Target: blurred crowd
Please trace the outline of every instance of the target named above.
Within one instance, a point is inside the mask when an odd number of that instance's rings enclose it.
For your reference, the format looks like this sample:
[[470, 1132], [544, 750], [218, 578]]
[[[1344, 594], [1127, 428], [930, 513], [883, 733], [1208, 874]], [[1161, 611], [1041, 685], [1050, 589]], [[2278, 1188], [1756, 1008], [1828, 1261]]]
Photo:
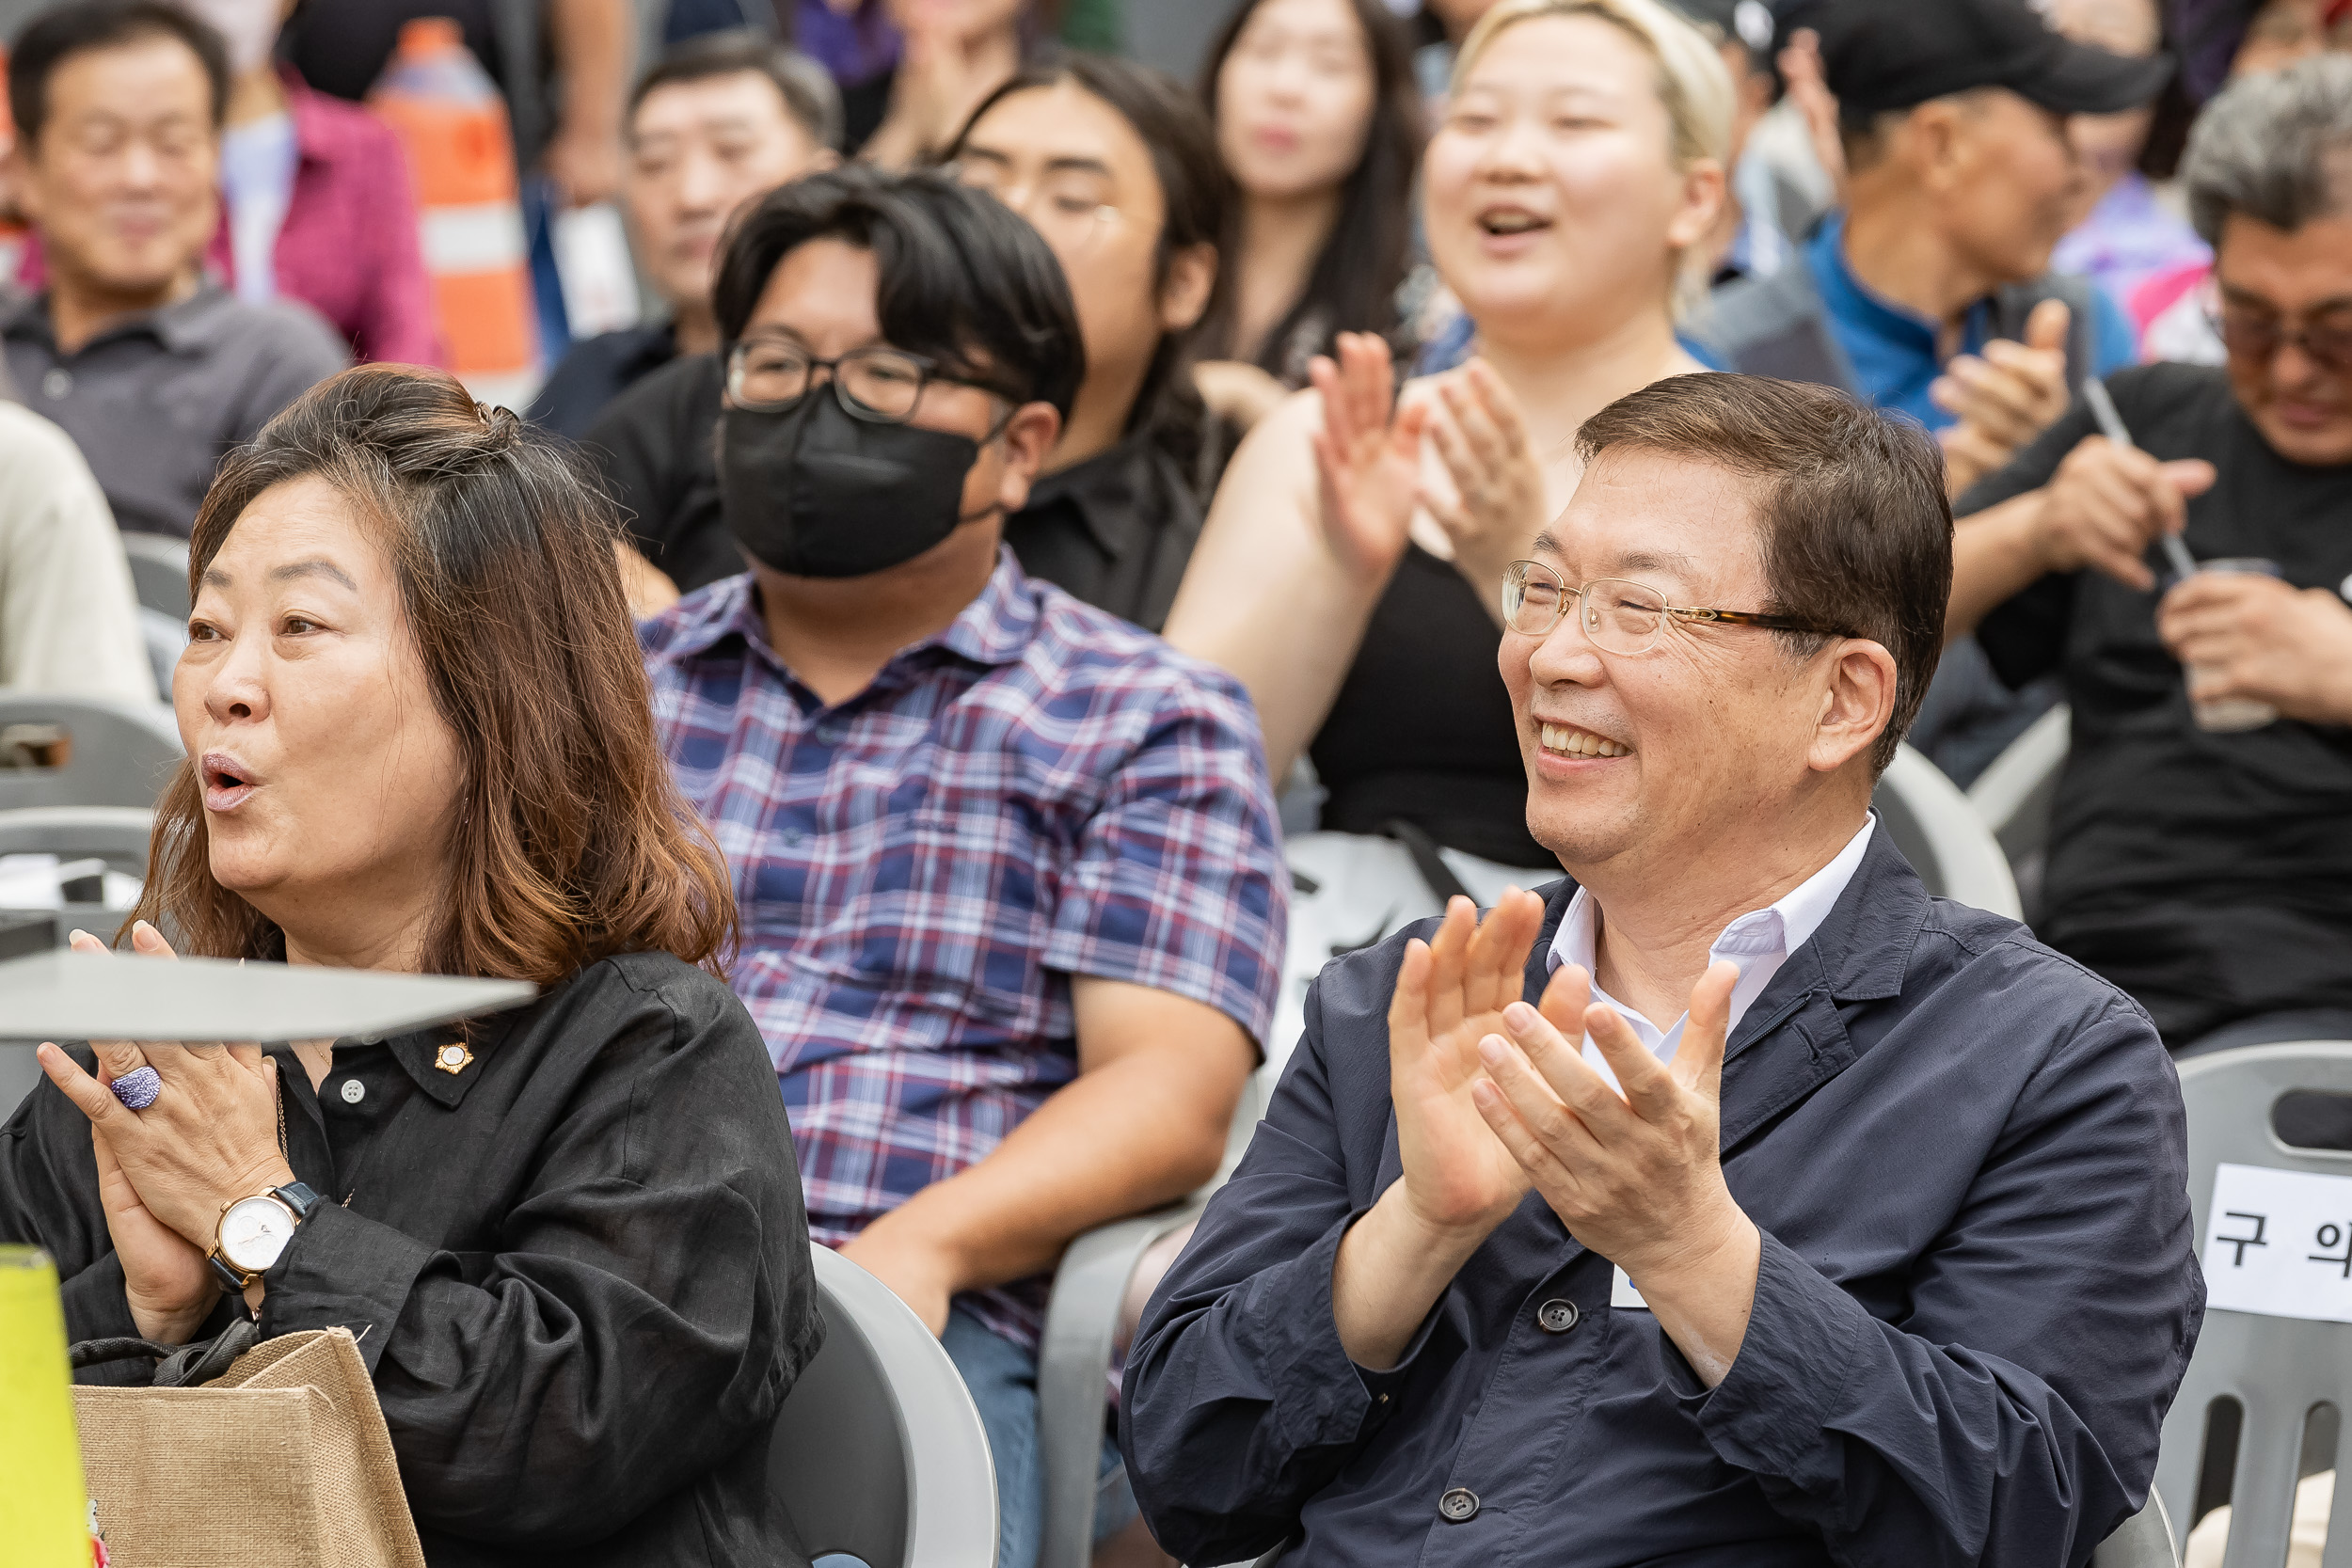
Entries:
[[[660, 779], [709, 830], [739, 944], [727, 975], [780, 1082], [809, 1232], [880, 1275], [941, 1336], [975, 1394], [994, 1451], [1009, 1568], [1037, 1557], [1036, 1382], [1046, 1271], [1080, 1230], [1178, 1198], [1216, 1174], [1244, 1084], [1301, 1028], [1286, 979], [1465, 893], [1483, 906], [1560, 876], [1529, 790], [1539, 747], [1507, 657], [1532, 590], [1590, 595], [1540, 562], [1601, 455], [1578, 432], [1623, 401], [1709, 371], [1826, 388], [1931, 434], [1954, 531], [1948, 605], [1924, 610], [1908, 742], [1963, 790], [2059, 704], [2070, 738], [2047, 844], [2022, 871], [2033, 936], [2132, 998], [2175, 1055], [2352, 1030], [2352, 0], [1233, 0], [1189, 84], [1123, 57], [1122, 7], [1080, 0], [70, 0], [11, 6], [0, 303], [0, 689], [219, 705], [219, 594], [246, 593], [216, 484], [358, 474], [387, 507], [433, 492], [440, 469], [354, 454], [428, 416], [362, 377], [378, 435], [339, 433], [311, 389], [358, 365], [450, 371], [502, 441], [545, 440], [598, 499], [647, 677]], [[1414, 896], [1283, 964], [1296, 888], [1284, 845], [1341, 833], [1409, 868]], [[1232, 1479], [1164, 1440], [1147, 1513], [1204, 1553], [1231, 1544], [1182, 1500]], [[159, 632], [130, 562], [194, 541], [198, 614]], [[1153, 1561], [1131, 1488], [1105, 1482], [1104, 1550]], [[583, 814], [645, 809], [579, 781], [544, 789]], [[465, 1509], [412, 1484], [428, 1549]], [[431, 1427], [458, 1398], [445, 1386], [390, 1413]], [[1186, 1365], [1194, 1401], [1256, 1367]], [[363, 776], [405, 756], [389, 739], [345, 758]]]

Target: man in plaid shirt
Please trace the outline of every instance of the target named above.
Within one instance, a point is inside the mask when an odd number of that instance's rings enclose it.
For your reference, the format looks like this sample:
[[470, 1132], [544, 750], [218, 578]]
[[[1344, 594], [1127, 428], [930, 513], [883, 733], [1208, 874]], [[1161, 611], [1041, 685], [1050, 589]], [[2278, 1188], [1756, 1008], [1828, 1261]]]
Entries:
[[1056, 442], [1084, 368], [1078, 329], [1059, 267], [1028, 225], [986, 197], [937, 178], [844, 169], [783, 187], [739, 221], [716, 287], [729, 391], [719, 432], [723, 510], [752, 569], [692, 594], [642, 628], [658, 726], [680, 784], [710, 823], [734, 875], [743, 927], [733, 984], [766, 1034], [790, 1113], [813, 1231], [886, 1281], [942, 1338], [976, 1394], [995, 1454], [1005, 1533], [1000, 1562], [1025, 1568], [1038, 1550], [1034, 1363], [1050, 1269], [1076, 1233], [1178, 1197], [1214, 1174], [1239, 1093], [1268, 1023], [1281, 970], [1286, 881], [1254, 709], [1235, 680], [1023, 573], [998, 535]]

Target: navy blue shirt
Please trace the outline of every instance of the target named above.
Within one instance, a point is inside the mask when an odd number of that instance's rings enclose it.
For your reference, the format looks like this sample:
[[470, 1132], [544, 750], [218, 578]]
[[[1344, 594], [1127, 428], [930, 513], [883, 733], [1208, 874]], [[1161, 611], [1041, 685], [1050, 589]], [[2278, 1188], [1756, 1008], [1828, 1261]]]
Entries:
[[[1826, 313], [1830, 330], [1851, 363], [1862, 395], [1876, 406], [1909, 414], [1933, 431], [1954, 423], [1954, 418], [1931, 401], [1928, 388], [1945, 371], [1938, 350], [1942, 325], [1875, 293], [1851, 272], [1843, 249], [1844, 214], [1831, 213], [1805, 243], [1804, 253]], [[2090, 374], [2104, 377], [2136, 362], [2136, 337], [2130, 322], [2104, 291], [2092, 289]], [[1986, 299], [1970, 308], [1963, 320], [1962, 352], [1979, 355], [1994, 335], [1993, 301]]]
[[[1753, 1313], [1743, 1346], [1720, 1386], [1706, 1389], [1647, 1310], [1612, 1306], [1612, 1263], [1580, 1245], [1534, 1194], [1471, 1256], [1392, 1371], [1370, 1373], [1348, 1360], [1332, 1320], [1331, 1272], [1342, 1236], [1401, 1172], [1390, 1095], [1386, 1016], [1407, 930], [1325, 968], [1307, 1002], [1305, 1035], [1248, 1153], [1152, 1299], [1127, 1367], [1120, 1434], [1138, 1499], [1161, 1544], [1190, 1562], [1243, 1561], [1288, 1541], [1283, 1568], [1531, 1564], [1767, 1568], [1834, 1563], [2076, 1565], [2146, 1498], [2163, 1419], [2194, 1344], [2204, 1304], [2185, 1186], [2185, 1118], [2176, 1076], [2145, 1014], [2122, 992], [1999, 917], [1931, 897], [1883, 834], [1820, 927], [1788, 960], [1733, 1033], [1723, 1081], [1723, 1149], [1728, 1188], [1764, 1234]], [[1556, 883], [1526, 976], [1532, 1002], [1572, 887]]]

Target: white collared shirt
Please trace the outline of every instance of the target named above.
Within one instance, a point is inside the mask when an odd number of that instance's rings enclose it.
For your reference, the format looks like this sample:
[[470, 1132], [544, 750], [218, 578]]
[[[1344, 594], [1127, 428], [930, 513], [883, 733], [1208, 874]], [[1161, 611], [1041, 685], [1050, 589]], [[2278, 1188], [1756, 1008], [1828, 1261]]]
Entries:
[[[1766, 909], [1748, 912], [1730, 922], [1709, 949], [1708, 963], [1727, 959], [1740, 966], [1741, 976], [1732, 994], [1728, 1027], [1735, 1030], [1747, 1010], [1791, 955], [1814, 934], [1852, 879], [1867, 849], [1876, 819], [1872, 813], [1845, 847], [1818, 872]], [[1564, 915], [1548, 956], [1550, 972], [1573, 962], [1595, 974], [1597, 907], [1580, 886]], [[1672, 1061], [1688, 1020], [1687, 1012], [1663, 1030], [1638, 1012], [1605, 993], [1595, 979], [1592, 1001], [1609, 1006], [1627, 1021], [1640, 1040], [1662, 1061]], [[1588, 1034], [1583, 1043], [1583, 1056], [1614, 1087], [1616, 1078]]]

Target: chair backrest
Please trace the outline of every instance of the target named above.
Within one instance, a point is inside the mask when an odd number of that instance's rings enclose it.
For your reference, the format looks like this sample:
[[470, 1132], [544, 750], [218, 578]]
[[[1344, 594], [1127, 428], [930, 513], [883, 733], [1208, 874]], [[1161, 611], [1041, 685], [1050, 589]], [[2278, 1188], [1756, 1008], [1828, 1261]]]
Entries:
[[2071, 745], [2071, 708], [2061, 704], [2041, 716], [2001, 752], [1968, 790], [1968, 800], [2013, 865], [2047, 845], [2057, 789]]
[[163, 705], [48, 693], [0, 691], [0, 731], [18, 724], [59, 726], [71, 739], [71, 755], [63, 768], [32, 769], [0, 768], [0, 809], [43, 806], [112, 806], [151, 808], [184, 752], [171, 710]]
[[34, 807], [0, 810], [0, 855], [48, 853], [65, 859], [98, 858], [106, 861], [110, 867], [143, 877], [146, 873], [153, 818], [153, 811], [138, 807], [101, 806], [93, 807]]
[[185, 620], [172, 617], [145, 605], [136, 608], [142, 641], [157, 691], [168, 701], [177, 664], [188, 643]]
[[999, 1526], [993, 1462], [976, 1407], [956, 1368], [936, 1338], [883, 1283], [825, 1246], [811, 1247], [826, 1340], [787, 1398], [771, 1442], [770, 1480], [812, 1557], [846, 1552], [874, 1568], [994, 1568]]
[[[2156, 1486], [2173, 1518], [2192, 1527], [2216, 1402], [2234, 1400], [2240, 1410], [2233, 1473], [2228, 1491], [2233, 1513], [2225, 1561], [2232, 1568], [2278, 1568], [2285, 1560], [2307, 1422], [2317, 1405], [2352, 1409], [2352, 1324], [2209, 1307], [2192, 1360], [2165, 1424]], [[2335, 1177], [2352, 1176], [2352, 1153], [2290, 1147], [2273, 1130], [2273, 1107], [2294, 1091], [2352, 1095], [2352, 1041], [2316, 1041], [2233, 1048], [2182, 1061], [2180, 1074], [2187, 1114], [2189, 1196], [2210, 1291], [2225, 1300], [2233, 1283], [2226, 1273], [2248, 1252], [2213, 1229], [2211, 1210], [2217, 1173], [2225, 1164]], [[2328, 1251], [2302, 1226], [2282, 1213], [2263, 1216], [2264, 1260]], [[2338, 1527], [2326, 1560], [2333, 1568], [2352, 1560], [2352, 1528]], [[2231, 1221], [2230, 1230], [2252, 1237], [2251, 1210]], [[2334, 1215], [2339, 1228], [2352, 1223], [2348, 1212]]]
[[1932, 894], [2016, 919], [2023, 915], [2017, 889], [2002, 849], [1960, 790], [1922, 754], [1904, 745], [1879, 783], [1872, 801], [1881, 822]]
[[2178, 1568], [2180, 1554], [2161, 1496], [2152, 1489], [2144, 1508], [2117, 1529], [2094, 1550], [2090, 1568]]
[[187, 541], [165, 535], [125, 531], [121, 536], [139, 604], [177, 622], [185, 623], [191, 608], [188, 582], [191, 551]]

